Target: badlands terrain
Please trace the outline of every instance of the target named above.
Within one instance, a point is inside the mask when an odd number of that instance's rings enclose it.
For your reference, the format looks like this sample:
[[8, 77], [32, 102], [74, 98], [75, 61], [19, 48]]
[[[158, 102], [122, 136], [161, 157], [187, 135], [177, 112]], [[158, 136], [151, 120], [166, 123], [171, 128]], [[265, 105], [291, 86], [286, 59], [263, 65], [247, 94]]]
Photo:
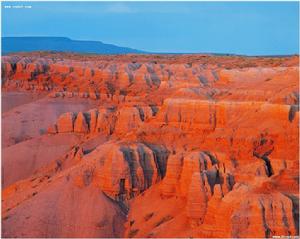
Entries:
[[13, 54], [2, 57], [2, 237], [9, 237], [237, 237], [251, 237], [294, 236], [299, 235], [299, 163], [298, 159], [299, 101], [299, 57], [256, 57], [201, 55], [79, 55], [64, 53], [37, 52]]

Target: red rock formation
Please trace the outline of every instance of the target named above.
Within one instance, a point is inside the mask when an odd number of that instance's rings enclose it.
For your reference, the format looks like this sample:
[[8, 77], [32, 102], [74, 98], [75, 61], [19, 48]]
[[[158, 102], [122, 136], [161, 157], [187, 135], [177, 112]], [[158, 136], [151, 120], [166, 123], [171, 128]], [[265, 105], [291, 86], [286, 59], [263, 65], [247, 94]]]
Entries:
[[67, 112], [69, 113], [65, 113], [58, 118], [57, 124], [57, 128], [59, 133], [66, 133], [73, 132], [74, 130], [74, 125], [75, 115], [71, 112]]
[[192, 237], [208, 238], [294, 236], [299, 235], [299, 148], [299, 92], [299, 56], [281, 58], [201, 55], [133, 55], [108, 56], [48, 53], [40, 52], [2, 56], [2, 99], [3, 103], [2, 124], [3, 163], [2, 220], [2, 234], [7, 237]]
[[83, 113], [81, 112], [79, 112], [76, 118], [74, 125], [74, 132], [79, 133], [88, 133], [89, 131], [89, 127], [86, 121], [86, 119]]
[[98, 115], [98, 111], [95, 109], [89, 111], [90, 119], [90, 132], [95, 132], [96, 128]]
[[206, 212], [207, 205], [207, 201], [206, 194], [202, 177], [200, 173], [196, 172], [197, 173], [193, 173], [189, 189], [187, 204], [187, 216], [189, 219], [192, 227], [196, 227], [203, 223]]
[[164, 178], [162, 190], [163, 195], [167, 196], [171, 196], [176, 195], [177, 188], [178, 186], [178, 182], [180, 178], [181, 170], [182, 170], [183, 158], [181, 155], [178, 155], [174, 154], [176, 155], [171, 155], [168, 159], [167, 169], [165, 178]]

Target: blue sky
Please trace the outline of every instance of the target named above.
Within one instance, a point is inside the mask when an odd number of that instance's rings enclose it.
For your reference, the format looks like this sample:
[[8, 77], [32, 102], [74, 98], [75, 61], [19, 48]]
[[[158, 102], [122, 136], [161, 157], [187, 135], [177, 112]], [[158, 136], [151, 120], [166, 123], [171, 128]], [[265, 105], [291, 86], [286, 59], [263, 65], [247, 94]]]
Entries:
[[[80, 40], [93, 40], [154, 52], [220, 53], [229, 53], [253, 55], [273, 55], [298, 53], [299, 49], [299, 2], [293, 2], [2, 2], [2, 36], [62, 36]], [[23, 8], [6, 8], [18, 5]]]

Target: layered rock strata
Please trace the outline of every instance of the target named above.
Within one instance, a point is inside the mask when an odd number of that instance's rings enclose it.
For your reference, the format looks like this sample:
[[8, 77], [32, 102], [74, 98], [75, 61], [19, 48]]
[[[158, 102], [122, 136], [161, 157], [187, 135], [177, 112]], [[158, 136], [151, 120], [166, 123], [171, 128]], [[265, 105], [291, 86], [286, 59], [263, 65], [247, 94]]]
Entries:
[[[2, 57], [2, 92], [8, 98], [3, 98], [7, 110], [2, 115], [4, 187], [2, 193], [2, 233], [7, 237], [200, 237], [252, 237], [299, 236], [299, 134], [299, 60], [298, 56], [282, 57], [254, 57], [199, 55], [132, 55], [108, 56], [64, 54], [37, 52]], [[15, 96], [14, 92], [18, 92], [18, 103]], [[69, 141], [62, 146], [64, 140]]]

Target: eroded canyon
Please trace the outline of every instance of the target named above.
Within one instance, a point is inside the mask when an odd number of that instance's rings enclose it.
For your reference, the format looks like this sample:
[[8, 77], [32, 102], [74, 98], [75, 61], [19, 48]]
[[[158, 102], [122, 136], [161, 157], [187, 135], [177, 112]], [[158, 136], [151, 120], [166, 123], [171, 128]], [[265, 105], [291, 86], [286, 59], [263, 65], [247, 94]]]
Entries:
[[299, 235], [299, 163], [298, 159], [299, 101], [299, 57], [258, 57], [199, 55], [83, 55], [37, 52], [11, 55], [2, 57], [2, 236], [8, 237], [263, 237]]

